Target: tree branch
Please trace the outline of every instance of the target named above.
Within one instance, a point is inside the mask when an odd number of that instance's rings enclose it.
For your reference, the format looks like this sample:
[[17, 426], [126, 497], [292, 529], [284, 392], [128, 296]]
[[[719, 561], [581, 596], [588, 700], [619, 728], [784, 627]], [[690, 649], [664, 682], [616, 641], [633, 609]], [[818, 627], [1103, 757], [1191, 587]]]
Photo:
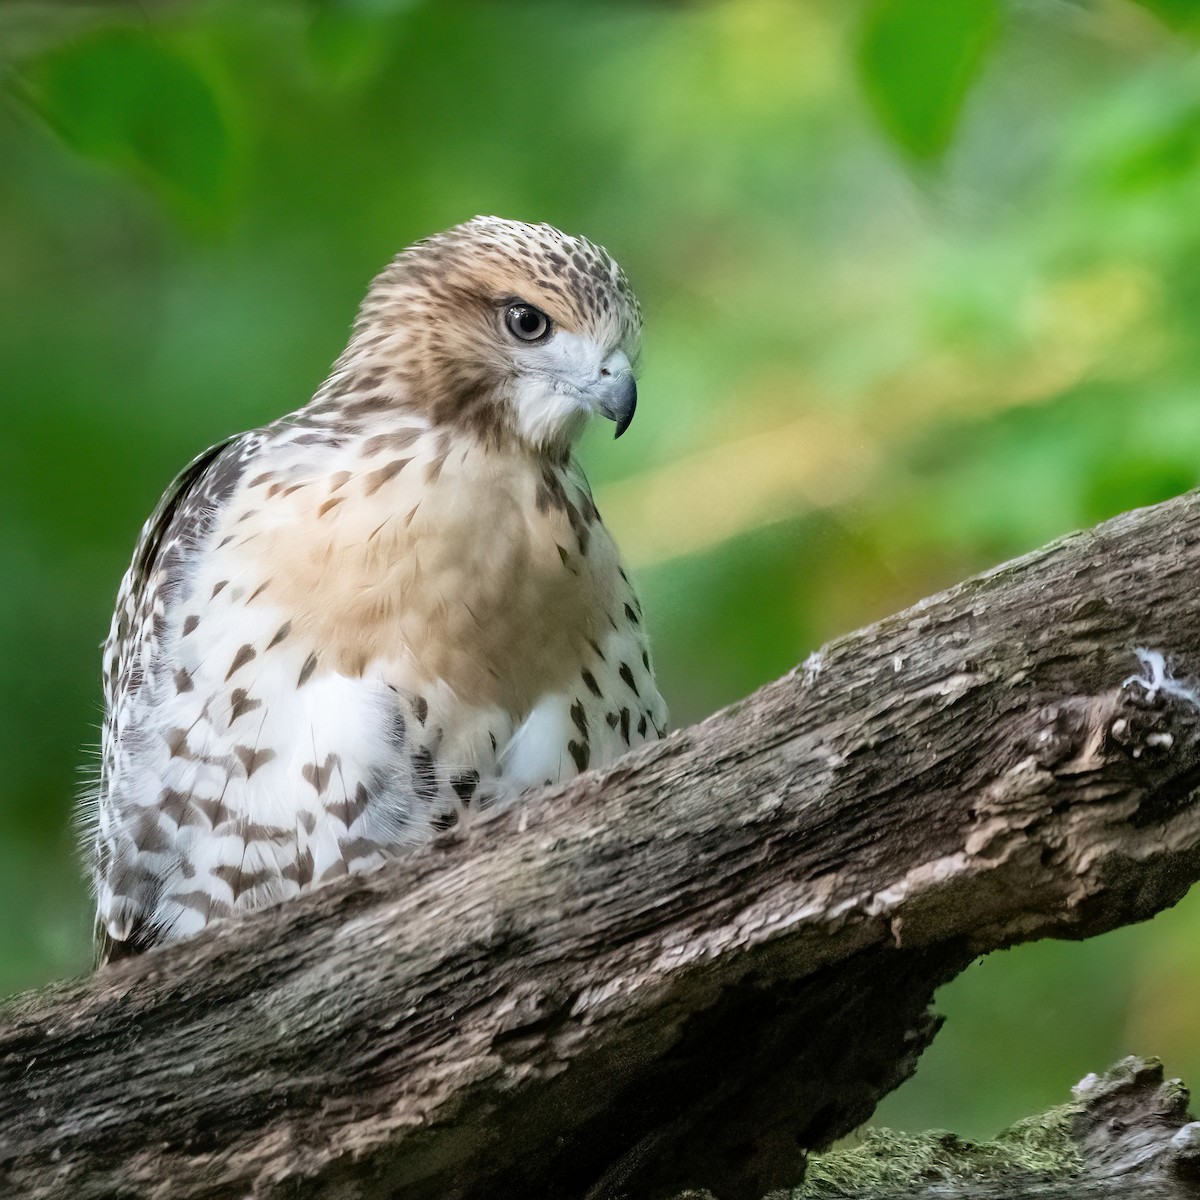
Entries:
[[[879, 1098], [906, 1078], [938, 1026], [927, 1010], [933, 991], [983, 952], [1035, 937], [1087, 937], [1172, 905], [1200, 873], [1200, 713], [1185, 680], [1200, 669], [1200, 499], [1192, 494], [1063, 540], [829, 645], [801, 668], [722, 713], [398, 863], [15, 1003], [0, 1024], [0, 1177], [5, 1195], [37, 1197], [484, 1197], [664, 1195], [693, 1184], [733, 1200], [799, 1181], [803, 1155], [866, 1120]], [[1139, 646], [1165, 654], [1174, 682], [1136, 658]]]

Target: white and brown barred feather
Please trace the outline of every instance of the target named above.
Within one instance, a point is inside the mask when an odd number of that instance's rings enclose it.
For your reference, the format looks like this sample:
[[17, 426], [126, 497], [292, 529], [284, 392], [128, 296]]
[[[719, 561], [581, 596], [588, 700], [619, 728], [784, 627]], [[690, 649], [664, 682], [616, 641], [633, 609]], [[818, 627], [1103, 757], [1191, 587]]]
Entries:
[[[268, 426], [211, 449], [181, 475], [148, 521], [121, 590], [104, 658], [106, 708], [94, 871], [103, 954], [113, 958], [201, 928], [214, 918], [288, 898], [341, 875], [370, 868], [454, 824], [473, 808], [610, 761], [630, 746], [663, 734], [667, 712], [655, 685], [639, 604], [569, 448], [612, 364], [636, 360], [641, 317], [623, 274], [603, 250], [550, 228], [481, 217], [404, 252], [373, 284], [346, 351], [310, 405]], [[553, 322], [554, 336], [538, 351], [508, 344], [496, 314], [515, 301], [536, 305]]]

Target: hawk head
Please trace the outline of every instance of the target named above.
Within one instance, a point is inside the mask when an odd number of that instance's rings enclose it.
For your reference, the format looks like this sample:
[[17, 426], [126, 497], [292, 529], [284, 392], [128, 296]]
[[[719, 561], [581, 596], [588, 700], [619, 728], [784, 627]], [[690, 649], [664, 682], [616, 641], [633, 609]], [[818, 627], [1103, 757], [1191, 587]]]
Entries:
[[594, 412], [615, 422], [618, 437], [632, 421], [636, 404], [635, 366], [640, 348], [641, 313], [624, 273], [604, 249], [545, 224], [533, 225], [491, 217], [478, 217], [404, 250], [374, 281], [360, 311], [344, 363], [383, 369], [403, 407], [419, 409], [437, 426], [471, 431], [496, 442], [515, 437], [537, 452], [565, 454]]

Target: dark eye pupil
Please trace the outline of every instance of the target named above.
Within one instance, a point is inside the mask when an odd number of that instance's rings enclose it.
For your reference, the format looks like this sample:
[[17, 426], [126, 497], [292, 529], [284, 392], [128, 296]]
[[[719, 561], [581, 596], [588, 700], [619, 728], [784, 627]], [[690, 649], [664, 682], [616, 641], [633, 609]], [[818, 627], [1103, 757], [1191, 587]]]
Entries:
[[539, 330], [541, 323], [540, 315], [529, 309], [525, 309], [519, 315], [518, 322], [522, 332], [531, 334], [535, 333]]

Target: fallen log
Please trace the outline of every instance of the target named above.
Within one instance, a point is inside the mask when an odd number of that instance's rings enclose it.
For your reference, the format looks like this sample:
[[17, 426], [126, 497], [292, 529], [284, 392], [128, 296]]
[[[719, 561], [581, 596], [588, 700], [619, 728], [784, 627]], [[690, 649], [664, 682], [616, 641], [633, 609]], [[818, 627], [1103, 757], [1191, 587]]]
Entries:
[[400, 1197], [407, 1198], [669, 1196], [690, 1185], [736, 1200], [799, 1181], [806, 1153], [857, 1127], [910, 1072], [939, 1025], [928, 1009], [934, 990], [984, 952], [1037, 937], [1084, 937], [1144, 918], [1179, 899], [1200, 873], [1200, 703], [1188, 680], [1200, 672], [1200, 498], [1195, 493], [1062, 540], [827, 646], [792, 673], [708, 720], [436, 843], [404, 861], [14, 1002], [0, 1017], [0, 1194], [23, 1197]]

